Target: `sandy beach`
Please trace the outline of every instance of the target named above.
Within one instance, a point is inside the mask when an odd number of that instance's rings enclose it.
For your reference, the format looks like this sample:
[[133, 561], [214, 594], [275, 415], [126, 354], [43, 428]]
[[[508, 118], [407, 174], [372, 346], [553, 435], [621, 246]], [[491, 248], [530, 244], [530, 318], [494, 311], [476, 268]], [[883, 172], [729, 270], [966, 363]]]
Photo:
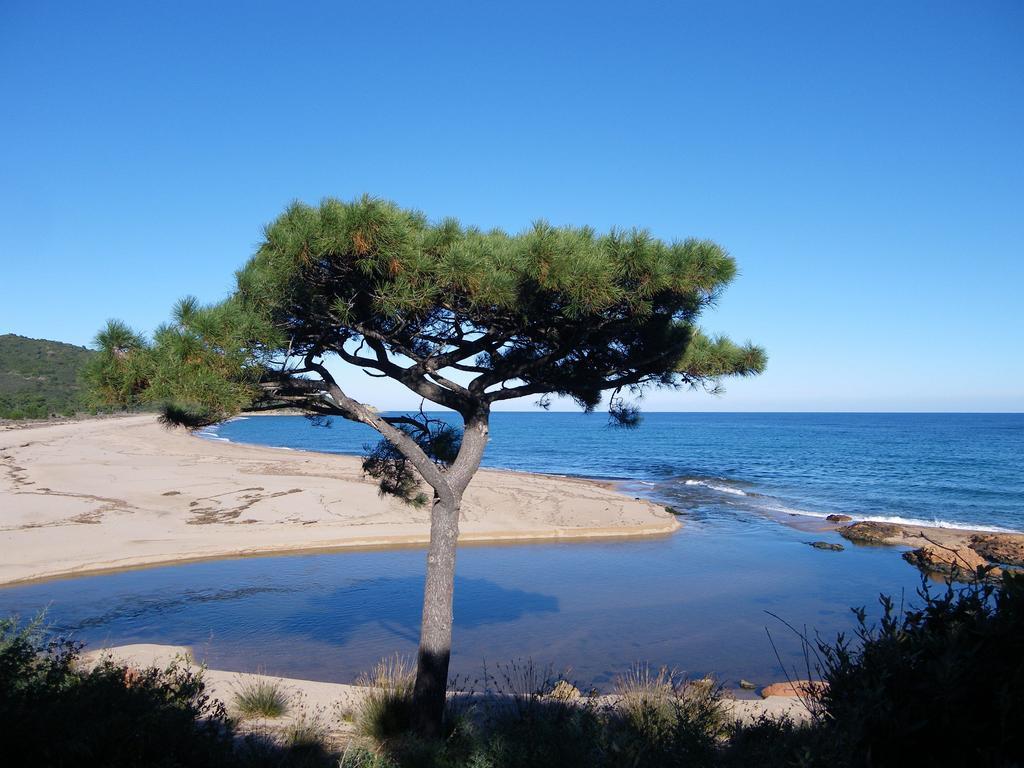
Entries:
[[[0, 584], [181, 561], [299, 551], [418, 545], [428, 540], [428, 512], [379, 495], [375, 483], [362, 475], [359, 458], [248, 446], [200, 439], [183, 430], [163, 428], [152, 414], [0, 429]], [[462, 511], [461, 542], [483, 542], [664, 535], [680, 527], [676, 518], [654, 503], [624, 496], [604, 484], [583, 480], [482, 470], [468, 489]]]

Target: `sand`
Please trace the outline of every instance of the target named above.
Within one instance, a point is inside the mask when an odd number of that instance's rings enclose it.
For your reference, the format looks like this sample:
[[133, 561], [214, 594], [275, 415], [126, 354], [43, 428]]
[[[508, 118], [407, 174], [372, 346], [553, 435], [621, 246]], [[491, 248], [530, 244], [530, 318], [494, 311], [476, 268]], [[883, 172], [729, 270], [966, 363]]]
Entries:
[[[181, 561], [288, 552], [422, 545], [429, 537], [428, 512], [379, 495], [375, 483], [362, 475], [359, 458], [243, 445], [201, 439], [184, 430], [164, 428], [150, 415], [0, 428], [0, 584]], [[605, 483], [482, 469], [468, 489], [463, 504], [460, 542], [484, 542], [665, 535], [679, 528], [678, 520], [659, 505], [620, 494]]]

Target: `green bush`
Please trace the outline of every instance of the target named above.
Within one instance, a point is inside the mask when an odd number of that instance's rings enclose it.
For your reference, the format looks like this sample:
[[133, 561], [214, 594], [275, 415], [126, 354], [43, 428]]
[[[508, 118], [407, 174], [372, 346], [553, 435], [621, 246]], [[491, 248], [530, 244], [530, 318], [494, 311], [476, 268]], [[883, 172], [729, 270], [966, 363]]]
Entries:
[[818, 643], [824, 681], [828, 684], [820, 698], [822, 725], [848, 756], [850, 765], [910, 765], [933, 759], [949, 765], [972, 763], [1011, 766], [1024, 760], [1024, 579], [1008, 573], [1000, 586], [976, 584], [956, 589], [950, 584], [941, 595], [932, 594], [925, 583], [920, 592], [924, 606], [918, 610], [897, 611], [891, 598], [882, 597], [883, 614], [877, 626], [869, 626], [864, 609], [856, 610], [858, 625], [853, 643], [841, 636], [835, 644]]
[[77, 664], [80, 645], [63, 640], [45, 638], [37, 623], [21, 629], [12, 619], [0, 620], [0, 728], [3, 732], [5, 766], [142, 766], [223, 766], [231, 761], [232, 733], [223, 706], [207, 697], [201, 676], [178, 662], [164, 669], [134, 669], [116, 665], [108, 659], [88, 669]]
[[130, 668], [106, 659], [94, 665], [81, 663], [79, 644], [45, 635], [38, 620], [23, 629], [14, 619], [0, 619], [0, 764], [7, 768], [51, 768], [96, 766], [123, 768], [324, 768], [338, 764], [320, 742], [324, 730], [315, 718], [299, 719], [286, 730], [283, 740], [263, 734], [237, 735], [223, 705], [207, 695], [201, 674], [180, 660], [164, 668]]
[[881, 596], [882, 614], [877, 625], [869, 624], [866, 610], [856, 608], [857, 627], [852, 637], [840, 635], [834, 643], [805, 641], [809, 655], [815, 658], [824, 687], [811, 706], [815, 718], [807, 725], [763, 718], [755, 724], [735, 728], [722, 755], [725, 766], [864, 768], [872, 766], [963, 765], [1024, 766], [1024, 587], [1024, 577], [1008, 574], [1000, 586], [978, 583], [934, 594], [925, 581], [919, 593], [923, 607], [899, 611], [890, 597]]

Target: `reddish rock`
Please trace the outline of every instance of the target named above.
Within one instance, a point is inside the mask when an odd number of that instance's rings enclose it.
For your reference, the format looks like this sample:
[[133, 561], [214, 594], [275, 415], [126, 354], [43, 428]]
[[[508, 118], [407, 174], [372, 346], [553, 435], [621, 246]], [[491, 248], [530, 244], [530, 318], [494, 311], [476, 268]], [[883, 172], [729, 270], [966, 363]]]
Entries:
[[1016, 534], [986, 534], [972, 536], [969, 547], [987, 560], [1014, 566], [1024, 566], [1024, 535]]
[[868, 521], [863, 521], [844, 527], [838, 530], [842, 536], [855, 543], [884, 544], [890, 543], [890, 539], [902, 537], [902, 530], [898, 525]]
[[831, 514], [826, 517], [826, 521], [835, 522], [848, 522], [853, 519], [851, 516], [843, 514]]
[[825, 686], [825, 682], [819, 681], [798, 680], [790, 682], [774, 683], [763, 688], [761, 694], [762, 698], [766, 698], [774, 696], [792, 697], [815, 696], [819, 694]]
[[[977, 576], [978, 568], [989, 566], [989, 562], [972, 549], [966, 546], [945, 548], [933, 545], [926, 545], [920, 548], [904, 553], [903, 558], [923, 571], [950, 576], [958, 581], [973, 581]], [[997, 567], [988, 573], [988, 577], [998, 577], [1002, 572]]]

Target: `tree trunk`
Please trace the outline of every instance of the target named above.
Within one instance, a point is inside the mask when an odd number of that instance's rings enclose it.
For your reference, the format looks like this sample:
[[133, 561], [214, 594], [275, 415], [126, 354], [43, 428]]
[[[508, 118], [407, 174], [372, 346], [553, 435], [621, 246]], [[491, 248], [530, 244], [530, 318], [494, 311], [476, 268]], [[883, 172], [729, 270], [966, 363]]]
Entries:
[[463, 493], [479, 467], [489, 436], [489, 410], [485, 404], [466, 419], [461, 449], [456, 460], [446, 473], [444, 488], [436, 488], [431, 517], [431, 528], [416, 678], [413, 695], [413, 728], [421, 736], [433, 739], [442, 735], [453, 624], [453, 596], [460, 507]]
[[428, 553], [420, 641], [413, 699], [413, 728], [421, 736], [431, 738], [441, 737], [450, 656], [453, 616], [453, 597], [459, 510], [459, 500], [444, 502], [435, 494], [431, 518], [431, 533]]

